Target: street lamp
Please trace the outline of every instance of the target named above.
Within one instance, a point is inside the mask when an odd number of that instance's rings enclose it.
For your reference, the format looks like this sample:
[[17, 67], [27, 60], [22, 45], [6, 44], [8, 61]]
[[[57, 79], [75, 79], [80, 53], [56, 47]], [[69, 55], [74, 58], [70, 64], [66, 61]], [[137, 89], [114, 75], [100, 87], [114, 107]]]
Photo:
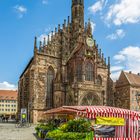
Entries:
[[106, 92], [102, 91], [102, 94], [103, 106], [105, 105], [105, 93]]
[[32, 102], [28, 102], [28, 123], [30, 123], [30, 111], [32, 104]]
[[68, 84], [66, 80], [64, 83], [63, 81], [64, 89], [64, 105], [67, 105], [67, 100], [66, 102], [67, 98], [66, 100], [67, 92], [67, 86]]
[[136, 96], [136, 100], [140, 110], [140, 93], [137, 92], [135, 96]]

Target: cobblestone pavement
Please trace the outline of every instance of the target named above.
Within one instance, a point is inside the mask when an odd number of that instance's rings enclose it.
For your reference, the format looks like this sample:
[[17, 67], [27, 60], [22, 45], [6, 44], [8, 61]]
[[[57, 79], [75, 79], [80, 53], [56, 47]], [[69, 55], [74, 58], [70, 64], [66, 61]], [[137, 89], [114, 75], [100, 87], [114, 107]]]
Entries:
[[35, 134], [34, 126], [32, 126], [28, 128], [15, 128], [15, 124], [13, 123], [9, 124], [11, 123], [7, 124], [9, 123], [0, 123], [0, 140], [37, 140], [37, 139], [34, 134]]

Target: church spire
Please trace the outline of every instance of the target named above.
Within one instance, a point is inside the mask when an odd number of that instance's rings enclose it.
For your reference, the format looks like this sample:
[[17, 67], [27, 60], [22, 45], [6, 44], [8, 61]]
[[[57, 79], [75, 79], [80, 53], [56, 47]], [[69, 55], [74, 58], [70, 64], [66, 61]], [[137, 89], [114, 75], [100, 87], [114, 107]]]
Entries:
[[44, 36], [43, 45], [44, 47], [46, 44], [46, 38]]
[[81, 4], [79, 5], [84, 5], [84, 0], [72, 0], [72, 6], [74, 5]]
[[92, 36], [92, 31], [91, 22], [89, 18], [87, 28], [87, 34], [90, 36]]
[[35, 35], [34, 45], [34, 49], [37, 48], [37, 37]]
[[72, 0], [72, 22], [73, 30], [75, 31], [80, 28], [83, 27], [84, 27], [84, 0]]
[[108, 68], [110, 72], [110, 57], [108, 57]]
[[35, 35], [34, 44], [34, 53], [38, 52], [37, 51], [37, 37]]

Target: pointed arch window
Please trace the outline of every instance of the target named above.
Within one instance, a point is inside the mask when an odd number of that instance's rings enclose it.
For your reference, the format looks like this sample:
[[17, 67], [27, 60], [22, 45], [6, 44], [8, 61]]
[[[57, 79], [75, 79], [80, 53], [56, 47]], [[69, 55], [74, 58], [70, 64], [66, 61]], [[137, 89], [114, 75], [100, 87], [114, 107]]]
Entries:
[[76, 73], [77, 81], [81, 82], [82, 80], [82, 63], [80, 62], [78, 63], [77, 64], [76, 69]]
[[70, 82], [73, 82], [74, 80], [74, 70], [72, 66], [69, 66], [73, 64], [71, 64], [69, 65], [67, 71], [68, 69], [68, 75], [67, 76]]
[[93, 81], [94, 77], [93, 72], [93, 64], [91, 62], [87, 62], [85, 66], [85, 80], [88, 81]]
[[54, 107], [53, 106], [53, 87], [54, 75], [54, 71], [52, 67], [50, 67], [48, 68], [47, 77], [47, 97], [46, 104], [48, 108]]
[[98, 85], [102, 85], [102, 79], [100, 75], [98, 75], [97, 79], [97, 83]]

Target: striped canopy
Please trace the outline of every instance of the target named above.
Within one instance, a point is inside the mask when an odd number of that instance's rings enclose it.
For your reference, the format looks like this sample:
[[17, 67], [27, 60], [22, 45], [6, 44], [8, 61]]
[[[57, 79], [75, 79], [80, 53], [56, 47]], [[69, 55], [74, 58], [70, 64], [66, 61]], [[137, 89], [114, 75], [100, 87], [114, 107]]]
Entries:
[[88, 118], [96, 118], [97, 116], [106, 117], [119, 117], [124, 118], [139, 119], [140, 117], [140, 112], [138, 112], [130, 110], [118, 108], [105, 106], [90, 106], [86, 107], [86, 113]]
[[128, 117], [134, 119], [140, 119], [140, 112], [133, 111], [125, 109], [118, 108], [106, 106], [62, 106], [62, 107], [51, 109], [43, 113], [48, 114], [70, 114], [77, 113], [79, 115], [87, 115], [85, 116], [89, 118], [93, 119], [91, 118], [96, 118], [97, 116], [106, 117], [119, 117], [124, 118]]
[[82, 113], [86, 111], [86, 107], [84, 106], [63, 106], [61, 107], [60, 107], [48, 110], [45, 112], [43, 113], [48, 114], [78, 114], [76, 113], [81, 112]]

